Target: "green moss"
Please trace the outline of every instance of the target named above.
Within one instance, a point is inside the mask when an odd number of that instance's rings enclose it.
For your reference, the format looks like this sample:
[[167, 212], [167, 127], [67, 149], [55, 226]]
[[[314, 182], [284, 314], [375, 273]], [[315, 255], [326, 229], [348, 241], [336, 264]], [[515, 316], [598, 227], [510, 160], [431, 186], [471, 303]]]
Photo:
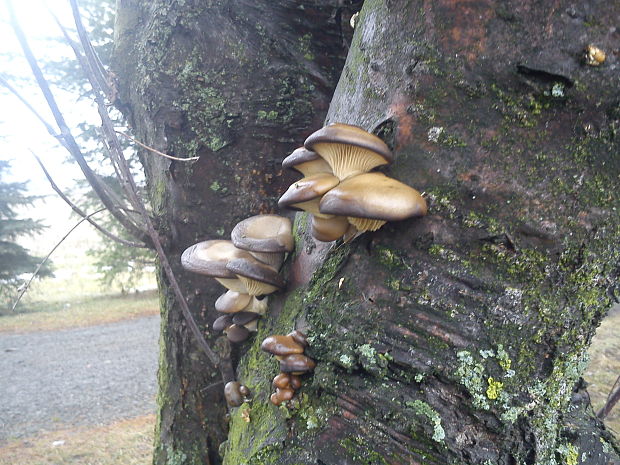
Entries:
[[340, 441], [340, 445], [346, 450], [349, 457], [357, 463], [365, 465], [387, 465], [391, 464], [376, 450], [376, 445], [369, 443], [361, 436], [357, 435], [358, 436], [351, 436]]

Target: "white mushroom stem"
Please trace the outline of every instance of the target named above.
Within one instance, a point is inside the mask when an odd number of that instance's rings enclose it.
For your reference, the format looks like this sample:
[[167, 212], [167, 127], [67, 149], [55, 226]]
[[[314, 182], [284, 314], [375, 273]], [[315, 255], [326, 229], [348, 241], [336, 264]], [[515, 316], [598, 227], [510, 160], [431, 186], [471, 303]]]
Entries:
[[244, 325], [243, 325], [248, 331], [252, 332], [256, 332], [257, 330], [258, 318], [256, 318], [256, 319]]
[[243, 310], [243, 311], [256, 313], [260, 315], [265, 315], [267, 311], [268, 307], [268, 298], [266, 297], [260, 300], [253, 296], [249, 304]]

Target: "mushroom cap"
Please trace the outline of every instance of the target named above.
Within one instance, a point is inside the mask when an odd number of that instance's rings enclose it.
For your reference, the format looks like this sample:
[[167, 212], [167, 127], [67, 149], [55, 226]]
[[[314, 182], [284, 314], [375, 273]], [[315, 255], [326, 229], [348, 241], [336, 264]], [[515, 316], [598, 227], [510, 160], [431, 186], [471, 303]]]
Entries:
[[291, 375], [287, 373], [279, 373], [279, 374], [275, 376], [272, 382], [272, 386], [275, 388], [285, 388], [290, 387], [291, 377]]
[[294, 395], [294, 390], [291, 388], [276, 388], [276, 396], [283, 401], [287, 401], [292, 399]]
[[262, 350], [277, 356], [285, 356], [295, 354], [303, 354], [304, 350], [304, 346], [299, 343], [289, 335], [271, 335], [264, 339], [260, 346]]
[[333, 216], [326, 218], [316, 215], [312, 215], [311, 224], [311, 235], [317, 240], [323, 242], [330, 242], [341, 238], [347, 231], [350, 225], [346, 217], [342, 216]]
[[302, 354], [293, 354], [285, 357], [280, 360], [280, 371], [287, 373], [291, 373], [296, 375], [305, 373], [313, 371], [316, 365], [316, 363], [310, 358]]
[[271, 253], [280, 252], [289, 252], [293, 250], [294, 244], [294, 239], [292, 235], [292, 224], [290, 219], [278, 215], [268, 214], [263, 214], [250, 217], [238, 223], [233, 229], [231, 233], [232, 242], [237, 248], [253, 252], [266, 252]]
[[245, 285], [247, 289], [249, 295], [260, 295], [269, 294], [279, 289], [283, 289], [286, 285], [284, 279], [271, 267], [251, 257], [250, 258], [231, 260], [227, 265], [227, 269], [235, 274]]
[[241, 293], [229, 290], [218, 297], [215, 303], [215, 308], [218, 312], [227, 313], [234, 313], [242, 311], [245, 308], [251, 303], [252, 297], [248, 294]]
[[411, 187], [381, 173], [364, 173], [350, 178], [344, 181], [324, 195], [320, 203], [321, 212], [335, 215], [362, 218], [367, 218], [388, 221], [402, 220], [410, 217], [426, 215], [427, 207], [426, 202], [419, 192]]
[[314, 214], [320, 214], [318, 207], [318, 202], [322, 195], [339, 184], [339, 179], [331, 174], [325, 173], [321, 173], [303, 178], [291, 184], [287, 190], [280, 198], [277, 205], [282, 208], [288, 208], [296, 210], [304, 210]]
[[315, 152], [309, 150], [304, 147], [299, 147], [283, 160], [282, 167], [286, 169], [294, 169], [302, 173], [306, 177], [320, 173], [327, 173], [332, 174], [331, 168], [325, 160]]
[[292, 338], [292, 339], [303, 347], [307, 347], [308, 346], [307, 337], [304, 333], [298, 330], [294, 330], [287, 334], [287, 336]]
[[261, 317], [259, 314], [251, 312], [242, 311], [235, 313], [232, 317], [232, 323], [243, 326]]
[[222, 331], [224, 330], [233, 324], [232, 317], [232, 316], [227, 314], [219, 317], [214, 321], [212, 327], [214, 331]]
[[234, 274], [226, 269], [226, 263], [230, 260], [249, 256], [248, 253], [235, 247], [231, 241], [225, 240], [207, 240], [193, 245], [187, 248], [181, 255], [181, 264], [186, 270], [213, 277], [226, 278], [235, 278]]
[[245, 340], [249, 337], [250, 333], [248, 329], [243, 326], [235, 324], [232, 324], [225, 329], [226, 337], [232, 342], [241, 342]]
[[232, 407], [237, 407], [241, 405], [244, 401], [244, 395], [241, 391], [242, 386], [239, 382], [235, 381], [230, 381], [225, 385], [224, 389], [224, 393], [226, 400], [227, 404]]
[[291, 374], [290, 377], [290, 387], [295, 390], [299, 390], [301, 386], [301, 380], [299, 376], [297, 375]]
[[393, 156], [387, 145], [378, 137], [357, 126], [341, 123], [333, 123], [320, 129], [309, 136], [304, 143], [305, 147], [316, 152], [327, 161], [335, 175], [342, 180], [356, 174], [367, 172], [378, 166], [391, 163]]

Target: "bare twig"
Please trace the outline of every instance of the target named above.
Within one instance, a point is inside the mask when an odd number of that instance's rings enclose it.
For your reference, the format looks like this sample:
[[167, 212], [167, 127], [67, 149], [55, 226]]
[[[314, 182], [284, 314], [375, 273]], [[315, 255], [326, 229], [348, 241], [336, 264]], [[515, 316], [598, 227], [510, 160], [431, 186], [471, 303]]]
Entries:
[[21, 288], [17, 298], [12, 307], [12, 311], [14, 311], [21, 300], [23, 296], [29, 288], [32, 282], [39, 272], [43, 266], [54, 252], [75, 229], [86, 220], [87, 222], [89, 218], [107, 209], [103, 208], [96, 211], [84, 217], [75, 224], [56, 244], [44, 258], [39, 264], [33, 273], [30, 278]]
[[155, 149], [147, 145], [124, 133], [120, 131], [115, 131], [115, 133], [120, 135], [132, 141], [141, 147], [156, 154], [169, 159], [179, 161], [194, 161], [199, 159], [201, 157], [193, 157], [185, 158], [175, 157], [162, 152]]
[[43, 94], [59, 128], [60, 132], [58, 139], [69, 152], [79, 165], [85, 177], [104, 205], [110, 212], [126, 229], [132, 236], [145, 242], [149, 241], [144, 229], [123, 213], [122, 209], [111, 200], [105, 190], [84, 158], [64, 119], [62, 114], [30, 48], [25, 36], [17, 20], [10, 0], [6, 0], [12, 27], [39, 87]]
[[36, 110], [12, 85], [1, 76], [0, 77], [0, 83], [4, 86], [20, 100], [34, 115], [46, 128], [48, 132], [52, 137], [56, 138], [60, 137], [53, 128]]
[[[208, 344], [191, 313], [189, 307], [165, 253], [158, 234], [155, 229], [143, 203], [137, 194], [137, 187], [131, 174], [126, 160], [105, 106], [102, 96], [103, 92], [89, 67], [85, 70], [94, 92], [96, 101], [106, 135], [111, 142], [110, 148], [117, 158], [121, 170], [131, 186], [131, 195], [143, 218], [148, 232], [159, 258], [161, 265], [180, 306], [185, 320], [196, 341], [212, 364], [220, 370], [225, 381], [231, 375], [230, 359], [222, 359]], [[81, 21], [78, 7], [75, 0], [70, 0], [76, 26], [81, 29]], [[92, 53], [92, 48], [83, 43], [82, 46], [86, 54]], [[81, 41], [89, 41], [85, 33], [81, 37]]]
[[606, 418], [606, 417], [620, 400], [620, 376], [618, 376], [608, 395], [605, 405], [601, 408], [596, 416], [602, 420]]
[[73, 211], [86, 220], [105, 236], [115, 241], [127, 246], [137, 248], [147, 248], [146, 244], [142, 243], [128, 241], [117, 236], [107, 230], [94, 221], [87, 214], [71, 201], [57, 185], [54, 181], [41, 160], [32, 150], [31, 152], [41, 167], [53, 190], [71, 207]]

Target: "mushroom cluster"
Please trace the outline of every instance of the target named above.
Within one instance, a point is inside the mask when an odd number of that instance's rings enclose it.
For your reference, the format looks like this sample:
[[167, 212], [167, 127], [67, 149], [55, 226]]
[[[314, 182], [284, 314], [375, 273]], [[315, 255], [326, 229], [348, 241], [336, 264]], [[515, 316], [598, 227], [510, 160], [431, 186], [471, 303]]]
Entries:
[[313, 237], [319, 241], [328, 242], [343, 237], [348, 240], [366, 231], [375, 231], [388, 221], [395, 221], [427, 214], [426, 202], [419, 192], [411, 187], [381, 173], [370, 171], [377, 167], [391, 163], [393, 157], [391, 151], [381, 139], [359, 127], [342, 123], [332, 123], [311, 134], [304, 143], [304, 147], [298, 148], [283, 160], [282, 167], [298, 170], [304, 177], [291, 185], [279, 200], [279, 206], [309, 212], [311, 216]]
[[192, 245], [184, 251], [181, 257], [182, 266], [190, 271], [214, 278], [228, 290], [215, 301], [215, 309], [224, 314], [215, 320], [212, 327], [216, 331], [223, 331], [231, 342], [241, 342], [249, 337], [250, 332], [256, 331], [257, 319], [267, 311], [267, 300], [265, 296], [285, 287], [285, 281], [278, 272], [284, 260], [285, 254], [293, 250], [294, 243], [291, 221], [287, 218], [276, 215], [267, 214], [253, 216], [242, 221], [236, 225], [231, 233], [231, 240], [208, 240]]
[[301, 386], [301, 382], [300, 375], [313, 371], [316, 365], [312, 359], [304, 355], [304, 351], [308, 344], [305, 335], [297, 330], [295, 330], [286, 335], [273, 335], [264, 339], [261, 345], [261, 349], [275, 356], [279, 360], [280, 368], [280, 373], [274, 377], [272, 384], [276, 391], [271, 395], [270, 400], [274, 405], [279, 405], [284, 402], [291, 400], [296, 392]]

